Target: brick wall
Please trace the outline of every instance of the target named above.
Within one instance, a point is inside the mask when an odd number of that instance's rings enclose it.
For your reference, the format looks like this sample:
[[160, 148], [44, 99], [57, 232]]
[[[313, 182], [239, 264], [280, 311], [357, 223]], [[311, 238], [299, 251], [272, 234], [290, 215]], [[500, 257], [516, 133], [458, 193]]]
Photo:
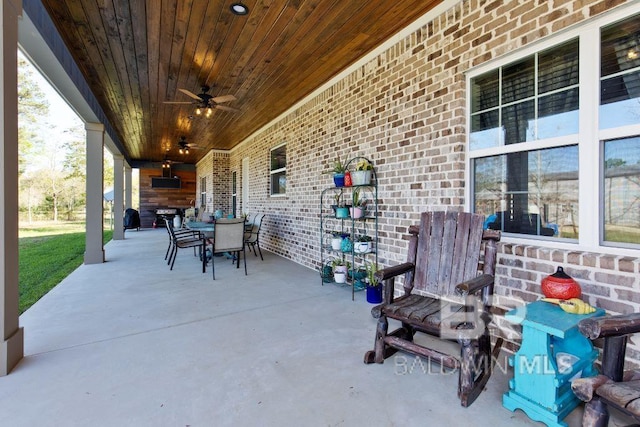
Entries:
[[[196, 206], [200, 210], [212, 213], [221, 208], [225, 213], [231, 212], [231, 206], [230, 201], [231, 189], [229, 161], [230, 156], [229, 152], [211, 151], [196, 165], [197, 170], [196, 189], [197, 199]], [[205, 177], [207, 194], [205, 205], [201, 206], [200, 195], [202, 191], [201, 186], [201, 179]]]
[[[465, 165], [466, 92], [464, 71], [626, 3], [622, 1], [570, 0], [549, 2], [540, 0], [504, 1], [462, 1], [423, 26], [279, 120], [262, 129], [230, 152], [229, 169], [237, 172], [241, 182], [242, 158], [249, 158], [249, 202], [241, 211], [267, 212], [261, 239], [264, 248], [315, 270], [319, 267], [319, 200], [322, 189], [333, 184], [330, 176], [321, 174], [332, 159], [364, 156], [373, 160], [377, 172], [380, 216], [380, 263], [387, 265], [404, 260], [406, 243], [403, 237], [409, 225], [418, 221], [420, 211], [458, 209], [464, 207]], [[529, 301], [540, 297], [539, 281], [562, 264], [583, 286], [587, 300], [613, 312], [639, 311], [638, 259], [503, 243], [500, 247], [497, 294]], [[269, 149], [283, 142], [287, 143], [287, 195], [283, 198], [269, 197]], [[637, 351], [631, 352], [638, 361]]]

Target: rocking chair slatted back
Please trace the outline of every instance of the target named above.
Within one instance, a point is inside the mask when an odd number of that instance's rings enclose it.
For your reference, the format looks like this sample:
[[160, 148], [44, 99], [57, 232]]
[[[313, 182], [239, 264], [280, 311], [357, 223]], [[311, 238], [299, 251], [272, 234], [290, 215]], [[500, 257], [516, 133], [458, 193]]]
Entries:
[[[426, 212], [422, 214], [420, 226], [410, 228], [411, 237], [409, 252], [409, 261], [416, 265], [415, 277], [409, 287], [434, 295], [452, 295], [456, 285], [477, 276], [483, 234], [481, 225], [483, 220], [481, 215], [462, 212]], [[412, 249], [412, 245], [417, 245], [417, 250]]]

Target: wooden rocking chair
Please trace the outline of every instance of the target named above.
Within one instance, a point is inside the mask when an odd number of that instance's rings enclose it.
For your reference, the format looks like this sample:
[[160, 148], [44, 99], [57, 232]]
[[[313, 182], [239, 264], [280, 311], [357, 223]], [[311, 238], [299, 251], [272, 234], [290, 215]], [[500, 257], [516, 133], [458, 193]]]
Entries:
[[[372, 315], [378, 319], [374, 350], [365, 353], [364, 363], [381, 363], [399, 350], [421, 356], [451, 369], [459, 369], [459, 380], [458, 393], [462, 406], [469, 406], [478, 396], [489, 379], [493, 362], [488, 324], [490, 320], [490, 308], [493, 291], [497, 247], [496, 243], [500, 238], [500, 232], [492, 230], [483, 230], [484, 217], [476, 214], [452, 212], [427, 212], [422, 214], [420, 226], [409, 227], [408, 262], [380, 270], [376, 274], [378, 281], [384, 284], [384, 302], [372, 309]], [[441, 339], [460, 343], [461, 349], [459, 357], [415, 343], [414, 338], [415, 332], [422, 332]], [[404, 295], [394, 298], [394, 280], [399, 275], [404, 275]], [[388, 317], [401, 322], [401, 327], [388, 334]], [[499, 338], [494, 351], [498, 352], [503, 341]]]
[[640, 369], [633, 369], [625, 370], [625, 361], [626, 345], [629, 337], [640, 332], [640, 313], [606, 316], [581, 320], [578, 326], [581, 333], [591, 340], [604, 339], [602, 355], [602, 374], [594, 377], [579, 378], [572, 380], [571, 387], [577, 397], [587, 403], [584, 410], [582, 421], [582, 427], [605, 427], [609, 425], [609, 408], [613, 408], [632, 418], [636, 422], [640, 422]]

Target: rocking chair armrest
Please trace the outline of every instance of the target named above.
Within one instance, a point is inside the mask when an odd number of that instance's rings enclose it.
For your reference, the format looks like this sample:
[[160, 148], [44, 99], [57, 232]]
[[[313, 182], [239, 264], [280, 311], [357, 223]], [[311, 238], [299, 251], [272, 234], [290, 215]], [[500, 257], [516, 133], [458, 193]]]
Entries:
[[598, 375], [593, 377], [580, 378], [574, 379], [571, 383], [571, 388], [576, 397], [585, 402], [591, 401], [595, 393], [597, 388], [604, 384], [609, 383], [614, 381], [604, 375]]
[[378, 270], [375, 274], [376, 279], [381, 282], [408, 272], [415, 268], [415, 264], [408, 262]]
[[632, 314], [609, 316], [585, 319], [580, 322], [578, 326], [580, 332], [591, 340], [604, 337], [612, 337], [625, 335], [640, 332], [640, 313], [632, 313]]
[[493, 284], [495, 279], [493, 275], [483, 274], [479, 276], [461, 283], [456, 286], [456, 293], [459, 295], [464, 295], [473, 294], [484, 288]]

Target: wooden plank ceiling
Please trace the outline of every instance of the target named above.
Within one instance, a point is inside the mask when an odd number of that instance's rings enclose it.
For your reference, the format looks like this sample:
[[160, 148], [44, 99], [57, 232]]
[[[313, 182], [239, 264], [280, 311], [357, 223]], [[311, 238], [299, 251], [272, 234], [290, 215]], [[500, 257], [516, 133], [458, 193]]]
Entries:
[[[362, 56], [441, 2], [436, 0], [244, 0], [249, 15], [237, 16], [230, 12], [231, 0], [42, 0], [45, 6], [127, 151], [124, 155], [132, 162], [160, 162], [165, 158], [194, 164], [211, 149], [230, 149]], [[232, 95], [237, 99], [220, 104], [238, 111], [215, 109], [210, 119], [194, 115], [196, 100], [178, 89], [200, 94], [204, 85], [210, 86], [210, 96]], [[180, 136], [193, 146], [188, 155], [178, 153]], [[187, 102], [167, 105], [165, 101]]]

